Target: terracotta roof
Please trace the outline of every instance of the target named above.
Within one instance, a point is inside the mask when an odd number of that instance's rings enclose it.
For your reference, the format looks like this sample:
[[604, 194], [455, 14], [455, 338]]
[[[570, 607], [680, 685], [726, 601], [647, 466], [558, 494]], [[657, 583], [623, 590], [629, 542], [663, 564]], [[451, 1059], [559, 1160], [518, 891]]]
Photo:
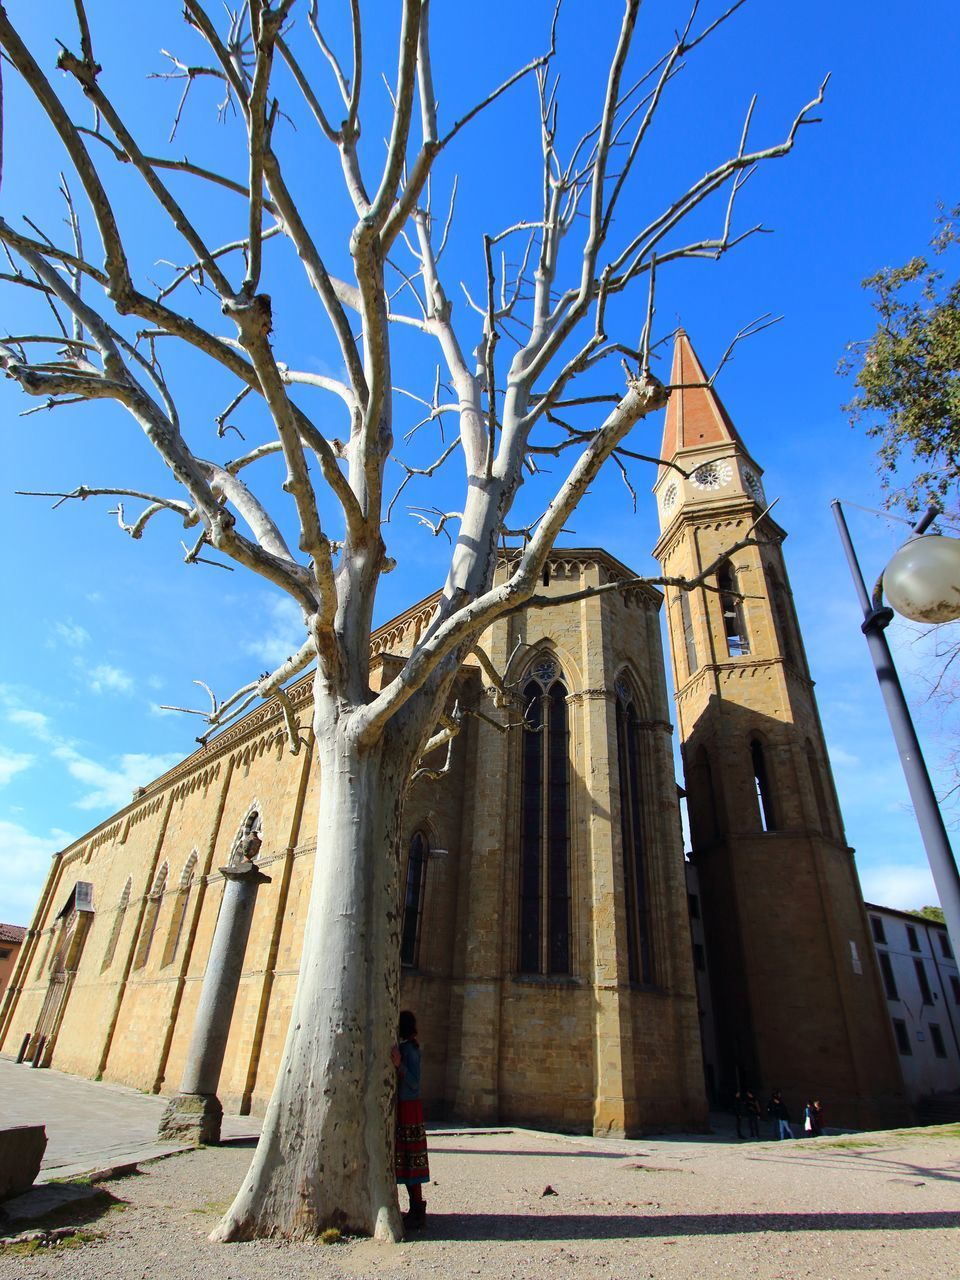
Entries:
[[2, 923], [0, 923], [0, 942], [11, 943], [22, 943], [27, 931], [25, 927]]
[[710, 443], [733, 442], [742, 443], [730, 417], [713, 387], [695, 384], [705, 384], [708, 378], [684, 329], [676, 331], [670, 384], [678, 388], [672, 392], [668, 401], [661, 454], [662, 459], [672, 460], [680, 450]]

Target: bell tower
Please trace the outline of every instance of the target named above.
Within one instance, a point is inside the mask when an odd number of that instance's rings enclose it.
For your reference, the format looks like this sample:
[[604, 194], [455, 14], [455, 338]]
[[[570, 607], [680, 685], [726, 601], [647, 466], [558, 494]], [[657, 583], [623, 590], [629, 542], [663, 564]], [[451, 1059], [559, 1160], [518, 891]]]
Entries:
[[[703, 585], [689, 591], [667, 588], [666, 608], [692, 845], [710, 961], [721, 1093], [729, 1098], [738, 1087], [781, 1092], [796, 1111], [811, 1095], [822, 1099], [834, 1123], [862, 1127], [901, 1123], [906, 1115], [899, 1062], [873, 951], [852, 851], [847, 845], [783, 554], [784, 531], [765, 511], [762, 472], [711, 386], [684, 330], [677, 331], [660, 466], [654, 489], [662, 531], [654, 551], [665, 575], [693, 578], [711, 570]], [[717, 565], [728, 548], [749, 537], [751, 542]]]

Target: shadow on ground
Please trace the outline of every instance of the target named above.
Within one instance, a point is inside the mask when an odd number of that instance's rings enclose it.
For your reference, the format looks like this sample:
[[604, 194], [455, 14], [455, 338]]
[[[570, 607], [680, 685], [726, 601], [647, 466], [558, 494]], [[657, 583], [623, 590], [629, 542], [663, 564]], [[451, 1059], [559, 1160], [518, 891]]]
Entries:
[[74, 1183], [50, 1183], [37, 1188], [0, 1207], [0, 1235], [14, 1235], [34, 1229], [50, 1230], [61, 1227], [83, 1228], [91, 1225], [115, 1208], [124, 1207], [126, 1203], [102, 1186], [92, 1186]]
[[476, 1241], [513, 1240], [629, 1239], [686, 1236], [718, 1236], [761, 1233], [854, 1231], [914, 1231], [960, 1227], [960, 1213], [940, 1212], [887, 1213], [823, 1213], [719, 1214], [670, 1214], [645, 1217], [632, 1215], [525, 1215], [519, 1214], [491, 1215], [473, 1214], [429, 1215], [425, 1237], [430, 1239]]

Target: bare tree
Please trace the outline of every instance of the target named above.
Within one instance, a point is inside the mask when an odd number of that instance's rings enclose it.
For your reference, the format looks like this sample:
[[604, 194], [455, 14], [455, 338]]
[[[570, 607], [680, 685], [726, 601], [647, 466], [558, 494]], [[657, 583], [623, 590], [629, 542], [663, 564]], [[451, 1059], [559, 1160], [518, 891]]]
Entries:
[[[393, 1175], [390, 1054], [399, 983], [398, 827], [406, 785], [425, 755], [452, 738], [459, 719], [446, 711], [453, 678], [483, 629], [512, 610], [547, 603], [535, 595], [547, 557], [570, 514], [609, 459], [625, 470], [630, 430], [667, 401], [669, 391], [650, 370], [655, 275], [680, 259], [717, 258], [759, 227], [733, 232], [736, 196], [758, 163], [787, 154], [824, 93], [802, 110], [779, 143], [750, 147], [751, 103], [736, 147], [688, 189], [667, 199], [646, 226], [626, 228], [617, 215], [656, 113], [685, 58], [744, 2], [739, 0], [698, 28], [697, 0], [669, 49], [640, 77], [626, 71], [641, 2], [625, 0], [593, 126], [561, 155], [555, 73], [558, 12], [545, 36], [545, 49], [456, 121], [441, 125], [428, 30], [430, 0], [403, 0], [385, 154], [376, 164], [359, 144], [364, 44], [360, 0], [348, 0], [353, 52], [347, 69], [321, 27], [318, 0], [248, 0], [238, 13], [215, 18], [200, 0], [184, 0], [184, 17], [204, 49], [196, 63], [172, 55], [166, 75], [182, 88], [173, 131], [177, 132], [192, 85], [210, 77], [222, 87], [222, 112], [245, 130], [246, 172], [238, 176], [143, 150], [102, 75], [82, 0], [75, 0], [78, 30], [56, 63], [93, 107], [92, 124], [81, 123], [0, 7], [1, 48], [59, 136], [84, 199], [76, 208], [66, 181], [68, 244], [0, 219], [8, 282], [47, 303], [51, 327], [7, 334], [0, 349], [5, 374], [49, 408], [108, 399], [130, 414], [173, 475], [172, 496], [123, 488], [79, 487], [65, 498], [108, 494], [143, 505], [131, 520], [118, 505], [119, 524], [136, 539], [160, 512], [173, 512], [196, 533], [186, 557], [196, 563], [217, 552], [288, 592], [302, 609], [305, 639], [297, 655], [223, 701], [212, 698], [211, 731], [243, 712], [256, 698], [281, 697], [284, 684], [315, 661], [313, 722], [319, 756], [322, 826], [297, 990], [282, 1062], [251, 1170], [213, 1237], [225, 1241], [273, 1233], [305, 1237], [332, 1225], [395, 1240], [402, 1233]], [[397, 396], [412, 394], [394, 368], [392, 336], [402, 324], [436, 348], [441, 369], [421, 396], [422, 425], [456, 422], [432, 465], [398, 464], [401, 488], [459, 460], [464, 476], [457, 510], [419, 508], [424, 523], [451, 538], [449, 565], [436, 612], [397, 675], [377, 693], [368, 681], [371, 622], [379, 579], [392, 568], [382, 531], [397, 495], [388, 495]], [[483, 237], [486, 290], [455, 319], [441, 260], [456, 219], [453, 197], [442, 217], [432, 210], [431, 171], [475, 118], [523, 80], [534, 87], [542, 155], [542, 200], [527, 219]], [[274, 350], [274, 303], [261, 284], [283, 245], [291, 246], [344, 369], [339, 378], [293, 368]], [[138, 281], [123, 230], [134, 213], [109, 195], [108, 167], [132, 169], [182, 241], [185, 259], [162, 288]], [[166, 375], [160, 355], [185, 347], [231, 384], [228, 407], [215, 418], [221, 440], [242, 400], [260, 441], [225, 463], [200, 446], [190, 384]], [[336, 159], [353, 215], [347, 242], [322, 246], [307, 209], [291, 192], [294, 164], [319, 165], [318, 148]], [[518, 531], [509, 527], [517, 493], [543, 453], [568, 462], [540, 518]], [[209, 242], [201, 208], [188, 212], [189, 182], [237, 196], [237, 226]], [[607, 310], [631, 285], [645, 285], [639, 341], [608, 335]], [[716, 192], [721, 202], [715, 235], [683, 238], [687, 216]], [[349, 421], [343, 441], [321, 427], [329, 400]], [[282, 460], [282, 492], [265, 502], [270, 458]], [[285, 147], [278, 135], [294, 115], [312, 123]], [[503, 546], [515, 548], [504, 581], [493, 583]], [[299, 542], [295, 550], [282, 531], [292, 503]], [[349, 281], [331, 273], [334, 256], [351, 265]], [[285, 703], [293, 750], [298, 746], [297, 723]]]

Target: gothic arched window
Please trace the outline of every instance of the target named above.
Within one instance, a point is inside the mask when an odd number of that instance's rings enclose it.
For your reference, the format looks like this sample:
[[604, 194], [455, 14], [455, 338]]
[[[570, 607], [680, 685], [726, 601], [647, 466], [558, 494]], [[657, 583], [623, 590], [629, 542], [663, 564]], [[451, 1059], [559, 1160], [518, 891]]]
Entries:
[[187, 861], [181, 874], [165, 945], [162, 966], [169, 965], [174, 960], [182, 933], [198, 854], [194, 850]]
[[569, 721], [566, 690], [556, 664], [550, 658], [539, 661], [523, 691], [525, 725], [521, 747], [519, 967], [522, 973], [564, 975], [571, 973], [570, 934], [570, 842]]
[[782, 655], [796, 666], [802, 668], [797, 634], [795, 624], [792, 620], [792, 608], [783, 582], [775, 570], [770, 570], [768, 574], [776, 632], [779, 638]]
[[639, 736], [639, 721], [635, 703], [625, 682], [617, 681], [616, 717], [620, 794], [620, 813], [624, 869], [624, 893], [627, 933], [628, 969], [630, 982], [649, 984], [653, 981], [653, 972], [646, 856], [643, 834], [641, 751]]
[[164, 862], [158, 871], [148, 898], [140, 933], [140, 937], [134, 962], [134, 969], [142, 969], [147, 963], [163, 898], [169, 866]]
[[700, 747], [696, 754], [690, 771], [687, 803], [694, 847], [711, 844], [722, 832], [721, 816], [710, 757], [705, 747]]
[[830, 811], [824, 786], [821, 765], [812, 742], [808, 739], [806, 743], [806, 756], [819, 817], [821, 832], [826, 835], [832, 834], [833, 828]]
[[717, 580], [721, 610], [728, 656], [737, 657], [750, 654], [750, 648], [742, 602], [742, 593], [738, 591], [737, 572], [727, 563], [718, 571]]
[[428, 842], [423, 834], [417, 831], [411, 841], [408, 856], [404, 890], [400, 956], [401, 965], [415, 968], [418, 964], [426, 874], [426, 867], [429, 850]]
[[753, 739], [750, 744], [752, 768], [762, 831], [771, 831], [777, 829], [777, 819], [775, 801], [763, 746], [759, 740]]
[[678, 595], [684, 641], [685, 654], [688, 674], [692, 676], [698, 669], [698, 663], [689, 596], [688, 592], [680, 591]]
[[106, 971], [112, 964], [129, 901], [132, 888], [132, 879], [129, 875], [121, 893], [114, 915], [114, 919], [101, 967], [101, 973]]

